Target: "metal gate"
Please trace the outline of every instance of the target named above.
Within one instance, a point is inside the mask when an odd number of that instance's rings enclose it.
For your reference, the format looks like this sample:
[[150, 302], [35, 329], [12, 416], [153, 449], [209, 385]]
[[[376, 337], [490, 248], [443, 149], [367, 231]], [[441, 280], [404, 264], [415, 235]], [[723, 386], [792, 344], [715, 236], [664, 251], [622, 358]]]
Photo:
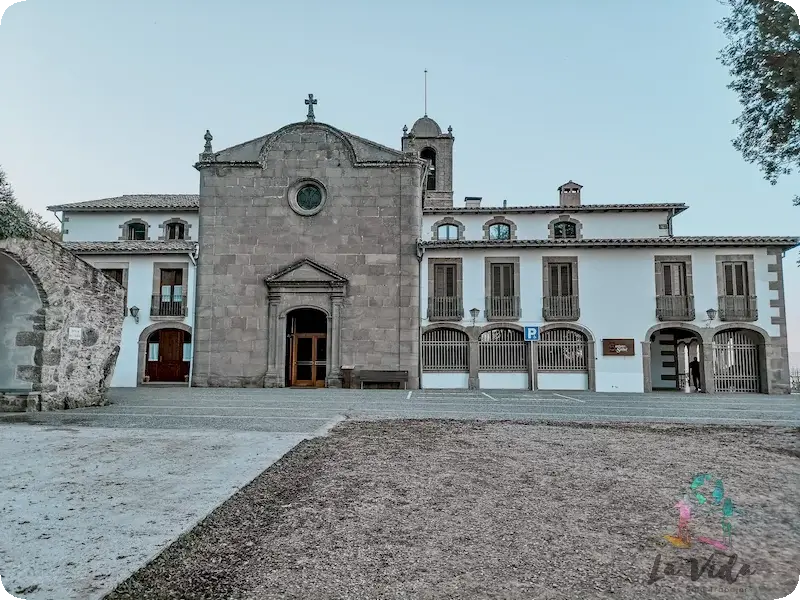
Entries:
[[761, 389], [760, 380], [759, 348], [748, 332], [740, 330], [734, 330], [717, 333], [714, 337], [712, 346], [713, 358], [713, 371], [715, 390], [719, 392], [760, 393]]

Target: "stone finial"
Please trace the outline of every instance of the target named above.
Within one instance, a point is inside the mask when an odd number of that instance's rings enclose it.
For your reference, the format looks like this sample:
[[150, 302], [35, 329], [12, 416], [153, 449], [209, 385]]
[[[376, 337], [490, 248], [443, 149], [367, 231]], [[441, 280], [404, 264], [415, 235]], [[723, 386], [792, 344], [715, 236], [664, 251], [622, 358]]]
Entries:
[[453, 129], [452, 126], [448, 126], [448, 130], [447, 130], [449, 135], [452, 136]]
[[403, 135], [407, 137], [408, 129], [407, 125], [404, 125], [403, 128]]
[[213, 137], [209, 130], [207, 130], [204, 136], [205, 143], [203, 152], [201, 155], [201, 160], [206, 159], [213, 158], [212, 141]]

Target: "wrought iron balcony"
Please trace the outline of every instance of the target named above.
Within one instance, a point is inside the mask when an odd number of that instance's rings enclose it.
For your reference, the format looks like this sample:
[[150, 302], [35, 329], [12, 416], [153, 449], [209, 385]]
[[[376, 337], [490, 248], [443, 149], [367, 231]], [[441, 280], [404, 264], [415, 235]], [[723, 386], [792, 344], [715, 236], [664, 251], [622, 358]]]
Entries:
[[578, 320], [580, 316], [579, 302], [577, 294], [570, 296], [547, 296], [543, 297], [543, 319], [549, 321], [567, 321]]
[[487, 319], [515, 319], [520, 317], [520, 296], [487, 296], [485, 299], [485, 313]]
[[153, 295], [151, 305], [150, 316], [157, 316], [186, 317], [186, 296], [178, 295]]
[[446, 297], [428, 297], [428, 320], [459, 320], [463, 318], [463, 302], [461, 296], [450, 296]]
[[727, 295], [719, 296], [719, 311], [718, 316], [721, 321], [754, 321], [758, 319], [757, 304], [757, 297], [753, 296]]
[[693, 321], [696, 316], [694, 299], [693, 295], [684, 295], [678, 296], [674, 295], [664, 296], [656, 296], [656, 316], [659, 321]]

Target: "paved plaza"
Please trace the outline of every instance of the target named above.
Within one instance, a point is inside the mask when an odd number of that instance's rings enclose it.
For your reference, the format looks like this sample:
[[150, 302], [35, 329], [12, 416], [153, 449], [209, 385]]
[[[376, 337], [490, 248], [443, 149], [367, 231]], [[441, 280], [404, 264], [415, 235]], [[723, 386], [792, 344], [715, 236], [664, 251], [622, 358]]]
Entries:
[[99, 598], [304, 439], [320, 436], [340, 421], [413, 418], [563, 422], [631, 422], [705, 424], [736, 426], [761, 425], [800, 427], [800, 396], [669, 394], [601, 394], [585, 392], [537, 392], [504, 390], [462, 391], [425, 390], [243, 389], [145, 387], [110, 391], [110, 406], [54, 412], [6, 415], [0, 418], [0, 478], [0, 528], [9, 534], [0, 539], [0, 576], [8, 590], [27, 600], [90, 600]]
[[26, 422], [46, 424], [58, 423], [86, 426], [167, 429], [226, 429], [274, 432], [312, 432], [336, 418], [363, 419], [407, 418], [633, 422], [744, 425], [800, 426], [800, 395], [716, 395], [673, 393], [647, 394], [611, 394], [588, 392], [560, 392], [512, 390], [388, 390], [294, 389], [236, 389], [168, 387], [111, 389], [111, 406], [52, 413], [34, 413], [17, 418]]

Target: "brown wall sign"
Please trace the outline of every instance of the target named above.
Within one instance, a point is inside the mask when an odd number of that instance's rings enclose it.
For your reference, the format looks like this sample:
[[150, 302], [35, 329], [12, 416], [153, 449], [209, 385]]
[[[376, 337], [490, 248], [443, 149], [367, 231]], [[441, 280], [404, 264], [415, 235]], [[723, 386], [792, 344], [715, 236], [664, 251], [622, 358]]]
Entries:
[[603, 339], [603, 356], [635, 356], [635, 339]]

